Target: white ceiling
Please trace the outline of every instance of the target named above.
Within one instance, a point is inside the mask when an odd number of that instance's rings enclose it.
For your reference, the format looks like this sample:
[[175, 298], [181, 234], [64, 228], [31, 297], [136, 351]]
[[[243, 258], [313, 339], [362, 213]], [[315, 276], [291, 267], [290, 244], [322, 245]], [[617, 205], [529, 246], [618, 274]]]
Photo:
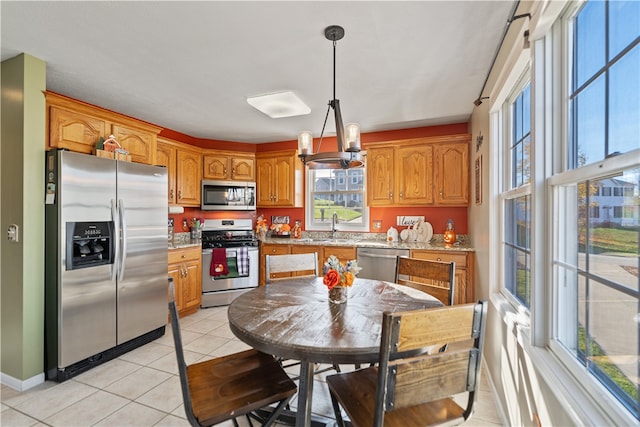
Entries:
[[[468, 120], [485, 79], [515, 1], [296, 1], [98, 2], [94, 1], [60, 2], [0, 1], [2, 61], [24, 52], [47, 62], [47, 89], [198, 138], [257, 143], [295, 139], [298, 131], [309, 130], [319, 137], [328, 102], [332, 97], [332, 43], [323, 36], [325, 27], [335, 24], [345, 27], [345, 37], [337, 43], [336, 98], [340, 100], [344, 122], [358, 122], [364, 132], [463, 122]], [[273, 120], [247, 104], [245, 97], [286, 90], [294, 91], [312, 110], [309, 115]], [[327, 126], [330, 135], [335, 133], [331, 117]]]

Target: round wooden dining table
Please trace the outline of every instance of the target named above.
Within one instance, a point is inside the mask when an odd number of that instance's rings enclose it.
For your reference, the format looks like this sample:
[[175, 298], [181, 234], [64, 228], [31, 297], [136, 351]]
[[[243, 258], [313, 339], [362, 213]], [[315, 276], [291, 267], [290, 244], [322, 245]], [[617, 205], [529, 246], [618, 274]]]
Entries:
[[228, 317], [231, 330], [239, 339], [257, 350], [287, 359], [301, 360], [296, 423], [298, 427], [310, 425], [314, 368], [314, 363], [343, 364], [357, 364], [378, 362], [382, 316], [385, 311], [395, 312], [443, 306], [441, 302], [427, 294], [399, 285], [377, 280], [356, 278], [352, 287], [348, 288], [348, 298], [345, 303], [335, 304], [329, 301], [327, 288], [322, 281], [322, 277], [314, 278], [305, 277], [288, 279], [256, 288], [237, 297], [228, 307]]

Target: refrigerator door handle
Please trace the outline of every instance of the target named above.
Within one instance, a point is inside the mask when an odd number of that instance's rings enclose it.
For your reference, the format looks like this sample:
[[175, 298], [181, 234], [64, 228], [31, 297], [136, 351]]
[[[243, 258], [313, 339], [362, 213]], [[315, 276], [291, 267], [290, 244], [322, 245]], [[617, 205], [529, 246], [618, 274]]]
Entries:
[[113, 258], [111, 258], [115, 261], [111, 263], [110, 270], [110, 280], [114, 281], [115, 276], [118, 263], [117, 260], [119, 256], [120, 245], [119, 242], [119, 223], [116, 210], [116, 200], [111, 198], [111, 219], [113, 223], [113, 233], [112, 240], [114, 243], [113, 254]]
[[120, 231], [121, 247], [119, 264], [118, 271], [118, 280], [123, 280], [123, 279], [127, 249], [127, 241], [126, 222], [125, 209], [123, 205], [123, 200], [119, 198], [118, 203], [118, 208], [120, 227]]

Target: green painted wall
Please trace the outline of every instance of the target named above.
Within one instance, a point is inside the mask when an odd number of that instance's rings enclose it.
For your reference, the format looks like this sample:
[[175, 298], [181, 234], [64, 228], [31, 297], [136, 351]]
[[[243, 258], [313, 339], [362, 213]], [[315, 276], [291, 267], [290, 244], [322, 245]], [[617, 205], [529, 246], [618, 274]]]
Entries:
[[[0, 225], [3, 233], [0, 246], [0, 297], [1, 302], [0, 325], [1, 339], [0, 372], [19, 380], [26, 380], [43, 373], [44, 334], [44, 154], [46, 125], [44, 91], [46, 87], [46, 63], [25, 53], [1, 63], [1, 91], [0, 188]], [[18, 243], [7, 242], [6, 231], [10, 224], [18, 224], [20, 233]]]

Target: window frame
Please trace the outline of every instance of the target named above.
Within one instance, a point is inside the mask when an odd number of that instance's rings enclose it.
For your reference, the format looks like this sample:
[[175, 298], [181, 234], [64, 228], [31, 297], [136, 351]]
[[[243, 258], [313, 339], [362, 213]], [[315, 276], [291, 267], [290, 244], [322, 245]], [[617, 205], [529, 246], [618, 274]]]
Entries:
[[[547, 248], [546, 262], [549, 278], [547, 284], [549, 298], [546, 307], [540, 309], [536, 315], [533, 324], [544, 321], [548, 336], [537, 343], [547, 347], [552, 358], [556, 360], [569, 376], [573, 383], [572, 387], [586, 400], [599, 410], [599, 415], [606, 414], [611, 423], [625, 425], [639, 422], [592, 373], [586, 370], [583, 363], [560, 342], [556, 339], [573, 314], [569, 310], [560, 308], [560, 295], [563, 286], [559, 285], [558, 272], [554, 265], [563, 244], [563, 239], [553, 239], [563, 233], [562, 221], [555, 216], [555, 210], [561, 199], [561, 190], [563, 186], [588, 180], [595, 180], [615, 174], [624, 170], [640, 167], [640, 148], [614, 157], [610, 157], [576, 168], [569, 156], [573, 147], [570, 138], [570, 96], [572, 85], [572, 58], [568, 53], [573, 51], [573, 21], [585, 2], [569, 3], [553, 26], [551, 32], [545, 37], [550, 50], [549, 55], [540, 58], [544, 71], [534, 76], [534, 80], [540, 79], [546, 87], [556, 87], [555, 92], [547, 94], [544, 98], [545, 103], [557, 106], [544, 120], [554, 129], [544, 143], [546, 149], [550, 151], [554, 159], [553, 166], [547, 174], [544, 189], [546, 193], [545, 211], [550, 219], [545, 247]], [[605, 195], [603, 187], [599, 192], [600, 196], [609, 197]], [[552, 143], [559, 140], [562, 144]]]
[[[305, 213], [305, 229], [309, 231], [331, 231], [331, 220], [324, 223], [315, 222], [313, 216], [313, 207], [312, 184], [315, 170], [311, 169], [305, 165]], [[361, 168], [363, 176], [362, 175], [363, 184], [361, 193], [362, 195], [362, 224], [354, 224], [346, 222], [338, 222], [337, 229], [338, 232], [370, 232], [369, 219], [369, 207], [367, 204], [367, 184], [366, 161], [366, 151], [361, 152], [365, 165]], [[343, 175], [342, 186], [348, 183], [353, 184], [353, 177], [347, 178]], [[345, 197], [347, 201], [352, 199], [347, 193]], [[329, 169], [321, 169], [325, 171]]]

